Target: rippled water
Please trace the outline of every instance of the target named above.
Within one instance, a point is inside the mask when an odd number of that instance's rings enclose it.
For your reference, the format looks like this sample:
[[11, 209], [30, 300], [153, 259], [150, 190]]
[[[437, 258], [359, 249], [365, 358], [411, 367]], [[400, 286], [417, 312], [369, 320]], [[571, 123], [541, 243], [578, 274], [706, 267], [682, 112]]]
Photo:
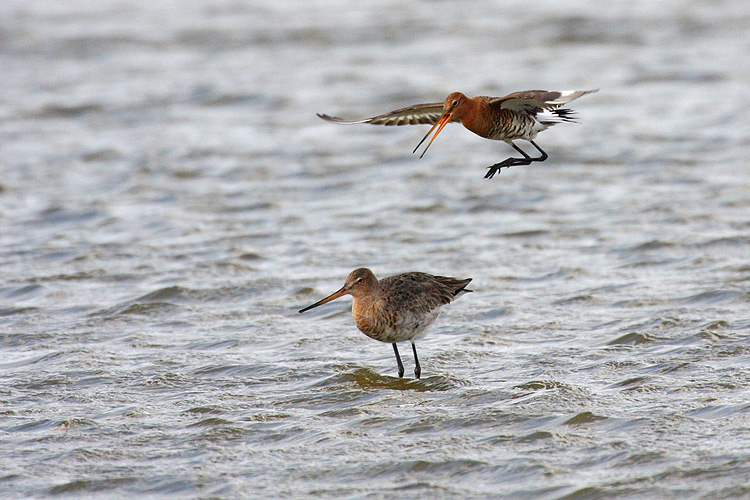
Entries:
[[[750, 99], [750, 9], [745, 1], [690, 1], [502, 3], [388, 1], [384, 2], [105, 2], [0, 2], [0, 497], [143, 498], [486, 498], [546, 499], [750, 497], [750, 136], [747, 115]], [[426, 128], [337, 127], [315, 118], [315, 111], [350, 117], [368, 116], [418, 102], [440, 101], [451, 91], [494, 96], [529, 88], [596, 88], [602, 91], [575, 102], [581, 125], [560, 125], [538, 136], [550, 158], [547, 162], [483, 179], [485, 167], [511, 155], [512, 149], [448, 126], [422, 161], [410, 153]], [[296, 311], [340, 287], [349, 270], [368, 265], [379, 276], [414, 270], [473, 278], [473, 292], [450, 305], [419, 346], [424, 378], [398, 380], [391, 347], [372, 341], [355, 330], [347, 298], [299, 316]], [[402, 349], [408, 376], [414, 364], [408, 349]]]

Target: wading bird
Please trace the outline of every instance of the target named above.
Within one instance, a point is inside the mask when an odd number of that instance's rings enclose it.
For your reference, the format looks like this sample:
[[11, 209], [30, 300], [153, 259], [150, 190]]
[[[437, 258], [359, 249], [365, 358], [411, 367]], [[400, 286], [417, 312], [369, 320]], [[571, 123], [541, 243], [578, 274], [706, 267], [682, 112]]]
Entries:
[[472, 291], [465, 288], [473, 279], [459, 279], [418, 272], [409, 272], [385, 278], [379, 281], [368, 268], [360, 268], [351, 272], [347, 278], [343, 287], [327, 297], [298, 311], [301, 313], [348, 294], [353, 296], [352, 314], [357, 328], [369, 338], [392, 344], [397, 362], [399, 378], [403, 377], [404, 369], [397, 346], [397, 342], [411, 341], [415, 361], [414, 375], [418, 380], [422, 374], [414, 341], [423, 337], [427, 329], [439, 315], [441, 307], [451, 302], [461, 295]]

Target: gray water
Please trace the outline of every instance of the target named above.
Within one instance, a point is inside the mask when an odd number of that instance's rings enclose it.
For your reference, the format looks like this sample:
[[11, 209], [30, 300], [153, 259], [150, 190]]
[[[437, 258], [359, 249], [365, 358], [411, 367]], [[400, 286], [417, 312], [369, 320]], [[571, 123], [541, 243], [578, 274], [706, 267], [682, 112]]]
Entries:
[[[415, 1], [121, 2], [3, 0], [0, 14], [0, 498], [486, 498], [551, 499], [656, 498], [703, 499], [750, 498], [750, 124], [750, 4], [743, 1], [562, 1], [543, 4]], [[410, 153], [427, 128], [339, 127], [317, 119], [315, 112], [359, 118], [420, 102], [440, 101], [451, 91], [497, 96], [524, 89], [596, 89], [601, 91], [574, 102], [581, 124], [561, 124], [537, 137], [551, 159], [484, 179], [485, 167], [515, 153], [507, 145], [478, 138], [458, 126], [447, 127], [422, 160]], [[411, 270], [473, 278], [474, 292], [449, 305], [419, 346], [423, 378], [398, 380], [392, 350], [355, 330], [347, 297], [299, 316], [297, 310], [338, 289], [352, 268], [368, 266], [380, 277]], [[407, 377], [414, 366], [408, 345], [402, 346]]]

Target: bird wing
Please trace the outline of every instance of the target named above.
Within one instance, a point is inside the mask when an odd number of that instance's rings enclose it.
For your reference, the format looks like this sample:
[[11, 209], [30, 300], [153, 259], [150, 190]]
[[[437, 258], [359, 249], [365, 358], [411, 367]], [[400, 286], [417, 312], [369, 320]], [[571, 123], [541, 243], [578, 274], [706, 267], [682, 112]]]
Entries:
[[[366, 123], [378, 125], [393, 126], [424, 124], [429, 124], [434, 125], [439, 119], [443, 112], [443, 103], [429, 103], [413, 105], [396, 110], [377, 116], [360, 120], [344, 120], [340, 118], [318, 113], [317, 116], [327, 121], [340, 124], [351, 124]], [[459, 121], [455, 119], [451, 121]]]
[[414, 330], [417, 336], [436, 319], [440, 313], [441, 306], [446, 305], [462, 294], [471, 291], [464, 289], [472, 279], [463, 280], [417, 272], [410, 272], [385, 278], [379, 282], [384, 292], [383, 296], [385, 301], [382, 308], [388, 314], [391, 325], [397, 330]]
[[463, 294], [471, 292], [473, 291], [466, 288], [473, 278], [459, 279], [451, 277], [439, 276], [434, 276], [434, 279], [449, 288], [454, 299]]
[[[400, 307], [394, 308], [415, 313], [423, 314], [436, 309], [453, 301], [459, 292], [456, 288], [464, 288], [469, 281], [430, 275], [425, 273], [411, 272], [385, 278], [380, 282], [382, 287], [387, 290], [386, 297], [394, 302], [398, 302]], [[455, 286], [460, 281], [463, 286]]]
[[574, 91], [556, 91], [534, 90], [516, 92], [503, 97], [494, 98], [489, 101], [490, 106], [519, 111], [535, 114], [543, 110], [552, 110], [560, 107], [586, 94], [595, 92], [599, 89], [594, 90]]

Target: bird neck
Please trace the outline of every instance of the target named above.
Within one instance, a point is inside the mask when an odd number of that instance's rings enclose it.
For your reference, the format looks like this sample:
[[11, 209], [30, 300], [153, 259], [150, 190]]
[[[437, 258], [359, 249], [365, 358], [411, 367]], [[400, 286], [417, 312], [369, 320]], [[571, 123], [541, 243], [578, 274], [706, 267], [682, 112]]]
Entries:
[[382, 313], [383, 303], [382, 298], [380, 293], [373, 293], [354, 298], [352, 306], [352, 316], [359, 330], [368, 335], [376, 334], [382, 330]]
[[375, 303], [377, 302], [381, 295], [379, 287], [377, 289], [373, 289], [369, 290], [365, 293], [359, 293], [355, 296], [353, 296], [353, 309], [363, 310], [372, 308]]
[[487, 110], [483, 109], [488, 107], [487, 103], [483, 100], [477, 98], [467, 99], [463, 113], [458, 117], [463, 126], [469, 130], [481, 136], [485, 135], [483, 133], [488, 127], [486, 118], [489, 114]]

